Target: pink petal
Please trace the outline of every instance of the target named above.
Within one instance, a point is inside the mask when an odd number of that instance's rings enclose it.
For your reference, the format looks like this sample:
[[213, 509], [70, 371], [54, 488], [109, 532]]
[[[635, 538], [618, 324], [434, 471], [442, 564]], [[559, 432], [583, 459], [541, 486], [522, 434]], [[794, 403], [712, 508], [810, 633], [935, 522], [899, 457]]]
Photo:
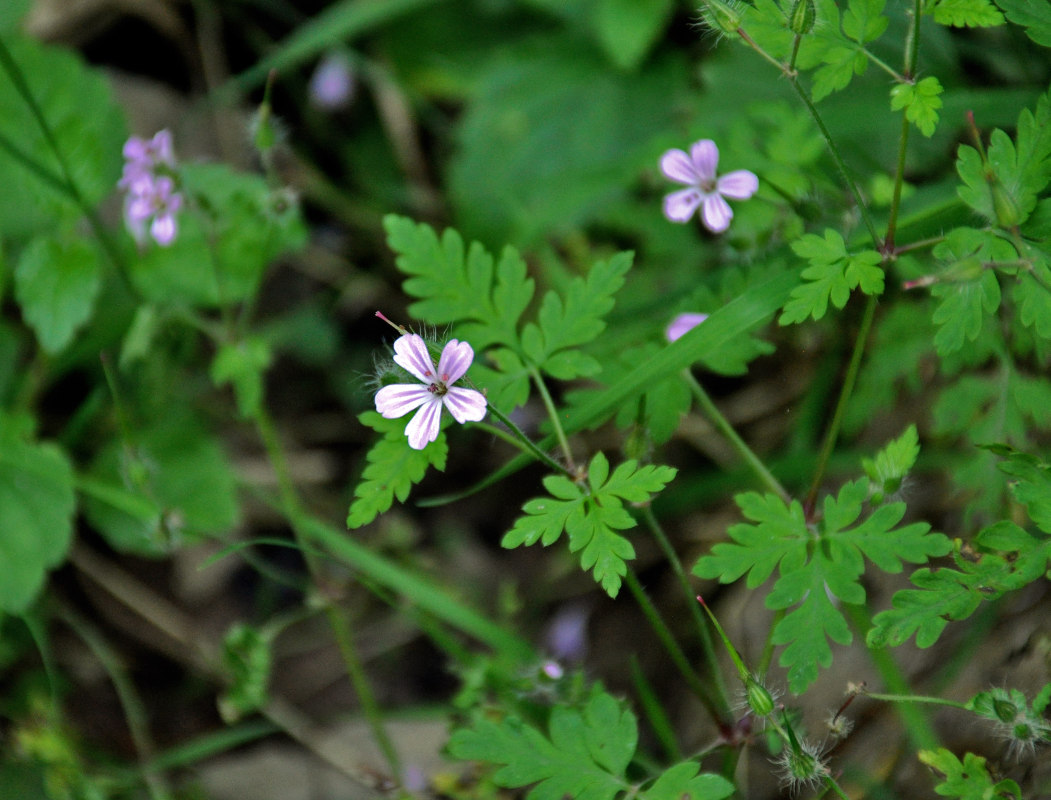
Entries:
[[665, 335], [669, 342], [673, 342], [689, 331], [707, 319], [708, 315], [704, 313], [687, 312], [677, 315], [666, 328]]
[[153, 221], [150, 228], [150, 234], [158, 244], [165, 247], [171, 244], [176, 237], [177, 231], [175, 216], [169, 213], [157, 216]]
[[670, 221], [683, 223], [688, 221], [701, 203], [703, 198], [702, 192], [695, 188], [690, 188], [671, 193], [665, 196], [663, 206], [663, 212], [666, 218]]
[[737, 200], [744, 200], [749, 198], [758, 190], [758, 179], [755, 174], [747, 170], [737, 170], [717, 178], [717, 191], [726, 197]]
[[393, 384], [380, 388], [375, 397], [376, 410], [385, 418], [394, 419], [401, 417], [423, 404], [432, 401], [435, 397], [427, 386], [412, 384]]
[[714, 193], [704, 198], [701, 215], [703, 223], [707, 229], [714, 233], [720, 233], [726, 230], [729, 226], [733, 216], [732, 210], [728, 204], [719, 194]]
[[470, 344], [453, 339], [446, 344], [440, 356], [438, 367], [438, 374], [441, 380], [448, 385], [453, 383], [463, 376], [473, 361], [474, 353]]
[[170, 165], [174, 165], [174, 156], [172, 135], [169, 130], [165, 129], [155, 134], [150, 143], [154, 160], [159, 163], [164, 163]]
[[449, 389], [442, 399], [446, 407], [457, 422], [462, 424], [468, 421], [479, 421], [485, 417], [487, 409], [487, 401], [484, 395], [476, 390], [456, 387]]
[[663, 154], [660, 161], [660, 167], [663, 174], [671, 180], [688, 185], [696, 183], [698, 179], [693, 163], [684, 151], [677, 149], [671, 149]]
[[434, 366], [425, 342], [418, 334], [405, 334], [397, 339], [394, 344], [395, 355], [393, 360], [424, 383], [429, 384], [435, 380]]
[[708, 139], [697, 141], [691, 148], [691, 158], [695, 174], [701, 183], [709, 183], [715, 181], [719, 157], [719, 151], [713, 140]]
[[411, 448], [420, 450], [437, 438], [440, 431], [440, 415], [442, 404], [436, 396], [431, 395], [433, 402], [425, 403], [408, 423], [405, 430]]
[[148, 158], [148, 146], [147, 141], [141, 138], [132, 136], [126, 141], [123, 147], [122, 154], [125, 159], [129, 161], [141, 161]]

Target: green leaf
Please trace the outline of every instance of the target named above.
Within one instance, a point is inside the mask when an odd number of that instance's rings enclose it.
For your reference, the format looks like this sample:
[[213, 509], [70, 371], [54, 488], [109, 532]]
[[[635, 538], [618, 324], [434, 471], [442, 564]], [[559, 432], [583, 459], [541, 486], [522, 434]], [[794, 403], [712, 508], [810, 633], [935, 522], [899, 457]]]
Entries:
[[987, 27], [1003, 25], [1005, 21], [1004, 17], [991, 0], [936, 0], [933, 6], [933, 15], [936, 23], [958, 27]]
[[61, 352], [70, 342], [77, 331], [90, 319], [101, 284], [99, 257], [96, 248], [85, 240], [71, 237], [57, 238], [53, 236], [35, 238], [23, 251], [15, 270], [15, 292], [25, 320], [33, 329], [42, 348], [51, 355]]
[[729, 583], [748, 573], [747, 586], [755, 589], [779, 567], [779, 576], [765, 602], [769, 609], [790, 610], [773, 630], [773, 642], [786, 645], [778, 663], [787, 668], [790, 690], [801, 694], [817, 677], [819, 666], [827, 667], [833, 658], [827, 638], [845, 645], [852, 640], [847, 622], [829, 595], [852, 605], [864, 602], [866, 594], [860, 582], [866, 557], [884, 572], [900, 572], [903, 562], [924, 563], [929, 557], [946, 553], [951, 545], [943, 535], [928, 533], [928, 525], [916, 523], [897, 528], [906, 508], [902, 502], [882, 505], [859, 523], [868, 491], [868, 481], [860, 480], [844, 485], [836, 497], [826, 496], [820, 522], [808, 525], [798, 500], [786, 506], [783, 500], [772, 494], [743, 493], [735, 498], [748, 522], [732, 526], [728, 532], [731, 542], [715, 544], [710, 555], [702, 557], [692, 570], [699, 576]]
[[[3, 40], [49, 127], [80, 196], [88, 208], [94, 207], [113, 191], [122, 169], [121, 148], [127, 136], [124, 112], [112, 97], [109, 84], [100, 72], [89, 69], [77, 55], [68, 50], [44, 45], [12, 34]], [[0, 145], [0, 235], [21, 238], [50, 233], [82, 218], [83, 209], [64, 185], [63, 170], [47, 138], [8, 72], [0, 70], [0, 138], [16, 150]]]
[[478, 761], [501, 766], [492, 777], [499, 786], [517, 788], [535, 784], [526, 795], [527, 800], [562, 800], [567, 796], [579, 800], [612, 800], [619, 793], [629, 788], [623, 773], [634, 754], [637, 743], [637, 726], [634, 716], [606, 693], [596, 689], [582, 711], [560, 704], [553, 709], [547, 734], [513, 717], [497, 721], [481, 719], [472, 728], [457, 730], [449, 740], [449, 751], [457, 759]]
[[831, 228], [826, 230], [823, 238], [813, 234], [807, 234], [792, 244], [793, 251], [808, 260], [810, 265], [801, 274], [805, 282], [794, 289], [778, 322], [783, 325], [801, 322], [809, 318], [820, 319], [825, 315], [830, 301], [835, 308], [843, 308], [848, 300], [852, 289], [860, 287], [865, 294], [880, 295], [884, 288], [884, 272], [879, 266], [883, 258], [875, 250], [866, 250], [854, 255], [848, 253], [842, 236]]
[[892, 608], [875, 615], [867, 640], [870, 647], [899, 646], [915, 634], [917, 647], [925, 648], [935, 644], [949, 621], [958, 621], [968, 618], [984, 600], [993, 601], [1008, 591], [1022, 587], [1044, 574], [1051, 554], [1051, 543], [1035, 539], [1014, 523], [1003, 521], [983, 530], [976, 538], [977, 554], [963, 554], [961, 541], [956, 542], [954, 552], [955, 568], [919, 569], [909, 578], [916, 588], [897, 591], [892, 600]]
[[269, 347], [264, 340], [254, 337], [248, 337], [235, 342], [222, 344], [211, 364], [210, 375], [212, 380], [218, 387], [228, 383], [233, 386], [239, 412], [242, 418], [251, 419], [258, 413], [263, 398], [265, 373], [271, 363], [272, 355]]
[[986, 766], [986, 759], [971, 753], [965, 753], [962, 763], [955, 755], [944, 747], [936, 750], [921, 750], [918, 755], [920, 761], [941, 774], [944, 778], [935, 789], [939, 795], [958, 798], [962, 800], [996, 800], [996, 798], [1013, 798], [1021, 800], [1021, 790], [1013, 780], [994, 781]]
[[607, 261], [600, 261], [592, 266], [586, 278], [576, 277], [569, 282], [563, 297], [552, 290], [545, 294], [538, 313], [538, 324], [527, 323], [523, 330], [522, 339], [523, 350], [538, 367], [554, 377], [565, 380], [597, 373], [601, 366], [591, 358], [565, 349], [589, 343], [605, 329], [606, 325], [602, 318], [613, 308], [615, 294], [623, 286], [625, 273], [631, 268], [632, 253], [619, 253]]
[[270, 637], [257, 629], [241, 623], [235, 623], [224, 636], [220, 658], [220, 666], [226, 678], [226, 687], [218, 700], [220, 715], [227, 724], [231, 724], [264, 707], [269, 701], [268, 687], [272, 663]]
[[358, 528], [374, 520], [379, 514], [389, 510], [395, 498], [404, 503], [407, 499], [412, 485], [422, 480], [429, 465], [444, 471], [448, 450], [444, 433], [421, 450], [411, 449], [404, 432], [406, 422], [404, 418], [392, 420], [385, 419], [378, 412], [370, 411], [359, 414], [359, 421], [383, 435], [373, 446], [366, 456], [367, 464], [355, 489], [347, 520], [347, 528]]
[[526, 264], [511, 246], [504, 249], [498, 262], [477, 242], [472, 242], [466, 253], [462, 237], [454, 229], [446, 229], [440, 238], [430, 226], [390, 214], [384, 220], [388, 244], [395, 253], [398, 268], [409, 277], [403, 284], [404, 292], [418, 300], [410, 305], [409, 314], [434, 324], [470, 323], [457, 330], [478, 352], [493, 344], [517, 346], [519, 339], [517, 328], [519, 318], [529, 304], [534, 292], [534, 281], [526, 275]]
[[1024, 27], [1026, 33], [1032, 41], [1046, 47], [1051, 47], [1051, 7], [1047, 4], [1035, 3], [1030, 0], [997, 0], [997, 3], [1011, 22]]
[[943, 104], [941, 97], [943, 89], [937, 77], [929, 76], [914, 84], [902, 83], [896, 84], [891, 90], [891, 110], [905, 109], [906, 119], [916, 125], [922, 134], [929, 138], [935, 131], [939, 118], [938, 110]]
[[843, 32], [851, 39], [860, 43], [867, 43], [877, 40], [885, 31], [889, 23], [888, 17], [884, 15], [885, 0], [849, 0], [847, 9], [843, 15], [842, 22]]
[[639, 795], [642, 800], [682, 800], [686, 798], [693, 800], [720, 800], [731, 796], [735, 790], [734, 784], [719, 775], [708, 773], [698, 774], [700, 766], [691, 760], [673, 766], [666, 770], [650, 788], [646, 789]]
[[63, 452], [53, 445], [25, 441], [0, 418], [0, 610], [14, 614], [25, 612], [35, 600], [43, 586], [46, 573], [64, 561], [72, 539], [75, 502], [73, 469]]
[[640, 64], [657, 40], [669, 19], [674, 7], [673, 0], [599, 0], [594, 9], [594, 25], [599, 41], [610, 60], [619, 67], [626, 70], [633, 70]]
[[875, 459], [863, 459], [862, 465], [871, 483], [871, 503], [881, 504], [887, 495], [892, 495], [900, 489], [903, 480], [915, 463], [919, 453], [918, 435], [914, 423], [897, 439], [889, 443], [877, 455]]
[[610, 476], [608, 459], [599, 451], [589, 464], [587, 488], [560, 475], [544, 478], [544, 485], [551, 496], [530, 500], [523, 507], [524, 513], [502, 540], [501, 545], [507, 549], [539, 542], [546, 546], [553, 544], [565, 531], [571, 552], [580, 552], [581, 567], [592, 572], [605, 591], [613, 598], [618, 594], [627, 561], [635, 557], [635, 551], [629, 540], [617, 532], [635, 527], [636, 519], [623, 507], [625, 503], [646, 503], [675, 477], [676, 469], [664, 466], [648, 465], [640, 467], [635, 460], [624, 461]]
[[113, 441], [98, 454], [89, 471], [90, 484], [81, 487], [85, 494], [84, 512], [94, 528], [117, 550], [150, 557], [164, 556], [179, 546], [187, 535], [196, 538], [225, 532], [236, 524], [239, 514], [236, 480], [232, 469], [218, 442], [204, 431], [195, 420], [175, 412], [171, 418], [152, 423], [137, 430], [133, 442]]

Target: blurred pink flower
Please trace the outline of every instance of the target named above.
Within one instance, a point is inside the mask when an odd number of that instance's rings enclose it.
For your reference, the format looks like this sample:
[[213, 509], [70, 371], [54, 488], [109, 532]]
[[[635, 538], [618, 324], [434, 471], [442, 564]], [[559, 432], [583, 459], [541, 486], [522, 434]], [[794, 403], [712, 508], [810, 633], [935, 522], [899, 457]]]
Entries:
[[423, 385], [411, 384], [395, 384], [382, 387], [375, 396], [376, 410], [385, 418], [392, 419], [401, 417], [415, 409], [420, 408], [406, 426], [405, 432], [411, 448], [419, 450], [437, 438], [440, 430], [440, 413], [443, 405], [457, 422], [478, 421], [485, 417], [487, 405], [486, 397], [476, 390], [450, 386], [465, 374], [473, 361], [474, 353], [470, 344], [453, 339], [446, 344], [440, 356], [436, 375], [434, 365], [424, 340], [417, 334], [406, 334], [396, 340], [394, 361], [421, 381]]
[[758, 177], [748, 170], [739, 170], [717, 177], [719, 154], [718, 148], [712, 140], [705, 139], [692, 144], [689, 155], [680, 149], [671, 149], [664, 153], [660, 162], [661, 171], [669, 179], [689, 187], [664, 196], [663, 213], [669, 221], [685, 223], [700, 206], [701, 221], [707, 229], [714, 233], [720, 233], [728, 229], [734, 213], [724, 198], [743, 200], [750, 198], [758, 188]]
[[350, 60], [343, 53], [331, 53], [323, 58], [315, 70], [309, 82], [309, 95], [312, 105], [323, 110], [334, 111], [349, 105], [353, 99], [356, 88], [356, 80]]
[[130, 137], [123, 147], [125, 163], [118, 187], [126, 192], [124, 211], [125, 224], [138, 243], [143, 244], [148, 233], [160, 246], [169, 246], [174, 240], [178, 232], [176, 214], [182, 205], [182, 195], [176, 191], [174, 175], [175, 159], [170, 131], [162, 130], [149, 139]]
[[690, 330], [706, 320], [708, 315], [704, 313], [685, 312], [676, 316], [667, 327], [665, 331], [665, 335], [669, 342], [674, 342]]

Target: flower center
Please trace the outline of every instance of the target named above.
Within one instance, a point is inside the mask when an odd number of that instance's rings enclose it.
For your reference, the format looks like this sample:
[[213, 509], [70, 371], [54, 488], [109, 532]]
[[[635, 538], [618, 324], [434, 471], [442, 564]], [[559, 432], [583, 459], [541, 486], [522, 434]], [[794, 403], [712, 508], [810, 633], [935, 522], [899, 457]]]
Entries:
[[444, 382], [440, 381], [436, 381], [428, 386], [428, 391], [437, 396], [438, 397], [442, 397], [448, 392], [448, 388]]

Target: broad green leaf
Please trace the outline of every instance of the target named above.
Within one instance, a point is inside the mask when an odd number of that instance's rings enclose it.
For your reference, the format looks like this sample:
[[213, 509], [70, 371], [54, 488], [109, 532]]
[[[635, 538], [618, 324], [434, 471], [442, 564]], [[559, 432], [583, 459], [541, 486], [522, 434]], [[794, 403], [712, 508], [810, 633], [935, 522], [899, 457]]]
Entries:
[[25, 320], [33, 329], [42, 348], [51, 355], [61, 352], [70, 342], [77, 331], [89, 321], [101, 283], [99, 256], [96, 248], [85, 239], [52, 236], [35, 238], [23, 251], [15, 270], [15, 292]]
[[591, 571], [610, 597], [615, 597], [619, 591], [622, 577], [626, 572], [626, 561], [634, 558], [635, 552], [629, 540], [618, 532], [635, 527], [636, 520], [624, 507], [624, 503], [646, 503], [675, 477], [676, 470], [670, 467], [651, 465], [640, 466], [633, 459], [622, 463], [610, 475], [608, 459], [599, 451], [588, 465], [587, 487], [560, 475], [546, 477], [543, 484], [551, 496], [533, 499], [523, 506], [524, 513], [502, 540], [502, 547], [511, 548], [540, 542], [545, 546], [552, 544], [565, 532], [571, 552], [579, 552], [582, 569]]
[[843, 32], [851, 39], [860, 43], [866, 43], [874, 41], [880, 37], [887, 28], [889, 21], [888, 17], [883, 14], [886, 0], [849, 0], [847, 9], [844, 13], [842, 20]]
[[708, 773], [698, 774], [700, 766], [691, 760], [673, 766], [666, 770], [653, 785], [640, 794], [641, 800], [682, 800], [686, 798], [693, 800], [720, 800], [731, 796], [735, 790], [734, 784], [719, 775]]
[[410, 448], [404, 431], [409, 418], [388, 420], [373, 410], [359, 415], [359, 420], [365, 425], [382, 434], [382, 438], [375, 443], [366, 456], [367, 463], [357, 486], [348, 512], [347, 527], [358, 528], [374, 520], [377, 516], [390, 508], [395, 498], [402, 503], [407, 500], [412, 485], [422, 480], [429, 465], [444, 471], [448, 450], [444, 432], [420, 451]]
[[997, 4], [1004, 12], [1008, 20], [1025, 28], [1026, 34], [1035, 42], [1046, 47], [1051, 47], [1051, 5], [1027, 0], [997, 0]]
[[891, 110], [905, 109], [906, 120], [915, 124], [924, 136], [931, 137], [935, 132], [939, 118], [938, 110], [943, 104], [941, 97], [943, 87], [935, 76], [927, 76], [914, 84], [904, 83], [896, 84], [891, 90]]
[[101, 451], [91, 466], [88, 476], [92, 482], [85, 490], [84, 512], [94, 528], [117, 550], [152, 557], [167, 555], [187, 537], [196, 538], [224, 533], [235, 525], [239, 516], [236, 480], [232, 469], [218, 442], [189, 417], [175, 412], [172, 417], [138, 429], [132, 442], [114, 441]]
[[1004, 17], [991, 0], [936, 0], [933, 4], [933, 14], [935, 21], [940, 24], [958, 27], [987, 27], [1004, 25]]
[[831, 597], [852, 604], [864, 603], [866, 593], [860, 582], [867, 558], [885, 572], [900, 572], [903, 561], [922, 563], [932, 556], [945, 554], [951, 545], [944, 535], [928, 533], [928, 525], [917, 523], [896, 528], [906, 511], [903, 503], [888, 503], [877, 508], [859, 523], [868, 493], [868, 480], [858, 480], [843, 486], [836, 497], [826, 496], [818, 523], [808, 523], [798, 500], [786, 505], [777, 495], [746, 492], [735, 498], [748, 522], [733, 525], [728, 532], [731, 541], [718, 543], [692, 569], [700, 577], [731, 583], [747, 573], [747, 587], [756, 589], [778, 569], [778, 577], [765, 601], [768, 608], [788, 612], [774, 628], [773, 642], [785, 645], [778, 663], [787, 668], [790, 690], [800, 694], [817, 678], [818, 668], [830, 665], [832, 654], [827, 639], [846, 645], [851, 639], [850, 628]]
[[0, 610], [15, 614], [26, 611], [42, 589], [47, 573], [64, 561], [72, 539], [75, 502], [73, 470], [65, 454], [54, 445], [25, 441], [4, 419], [0, 419]]
[[823, 237], [808, 233], [792, 245], [793, 252], [809, 261], [809, 266], [800, 274], [805, 281], [794, 289], [778, 322], [783, 325], [801, 322], [810, 318], [818, 320], [824, 316], [830, 303], [837, 308], [844, 308], [852, 290], [860, 287], [865, 294], [880, 295], [884, 288], [884, 274], [880, 265], [882, 258], [875, 250], [866, 250], [856, 254], [849, 254], [841, 234], [828, 228]]
[[6, 70], [0, 70], [0, 187], [0, 235], [22, 238], [59, 229], [83, 216], [83, 210], [65, 185], [64, 164], [85, 204], [92, 208], [113, 191], [121, 173], [123, 143], [127, 137], [124, 113], [113, 100], [108, 83], [99, 72], [92, 71], [72, 52], [12, 35], [4, 39], [12, 58], [49, 127], [63, 159], [61, 164], [13, 79]]
[[637, 743], [637, 726], [634, 716], [609, 695], [596, 690], [582, 711], [560, 704], [552, 711], [548, 734], [515, 718], [508, 718], [498, 721], [482, 719], [471, 728], [456, 731], [449, 741], [449, 751], [455, 758], [499, 765], [493, 777], [498, 785], [515, 788], [536, 784], [525, 795], [528, 800], [562, 800], [567, 796], [579, 800], [611, 800], [629, 787], [623, 774], [635, 751]]
[[619, 67], [626, 70], [633, 70], [640, 64], [657, 40], [674, 9], [673, 0], [598, 0], [594, 7], [593, 22], [598, 38], [608, 58]]
[[939, 795], [967, 800], [998, 800], [1004, 798], [1013, 798], [1021, 800], [1021, 790], [1015, 781], [1007, 779], [995, 782], [986, 765], [986, 759], [971, 753], [965, 753], [962, 762], [951, 752], [943, 747], [936, 750], [923, 750], [919, 752], [919, 760], [940, 774], [944, 778], [935, 789]]

